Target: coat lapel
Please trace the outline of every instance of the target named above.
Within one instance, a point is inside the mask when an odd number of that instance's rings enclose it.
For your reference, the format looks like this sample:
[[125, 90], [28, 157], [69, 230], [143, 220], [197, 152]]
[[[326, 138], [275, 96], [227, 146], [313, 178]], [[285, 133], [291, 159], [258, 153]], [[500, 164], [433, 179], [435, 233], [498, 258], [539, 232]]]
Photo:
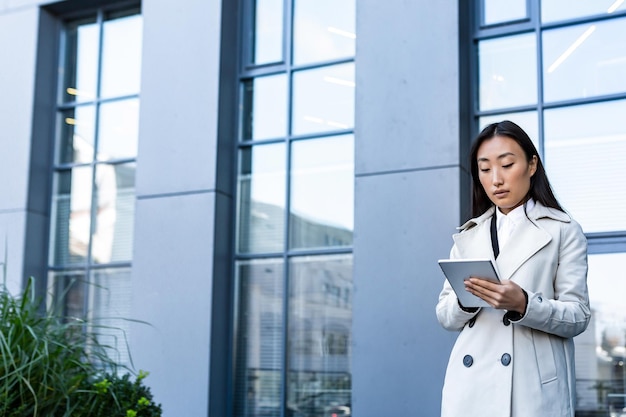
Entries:
[[478, 258], [495, 260], [493, 251], [491, 246], [489, 222], [485, 221], [482, 221], [475, 226], [460, 233], [454, 235], [453, 238], [459, 251], [460, 258], [469, 259], [474, 259]]
[[517, 226], [505, 247], [501, 249], [500, 254], [496, 260], [500, 277], [502, 279], [509, 279], [520, 266], [536, 253], [550, 242], [552, 238], [548, 232], [540, 228], [527, 218], [523, 223]]
[[[493, 207], [478, 217], [470, 220], [460, 227], [461, 233], [457, 233], [453, 237], [459, 252], [459, 258], [486, 258], [494, 260], [501, 279], [510, 279], [520, 266], [549, 243], [552, 239], [549, 233], [527, 218], [516, 229], [496, 260], [491, 246], [490, 227], [490, 220], [495, 211]], [[570, 219], [568, 215], [559, 211], [545, 207], [536, 202], [535, 207], [529, 215], [534, 221], [543, 217], [548, 217], [569, 223]]]

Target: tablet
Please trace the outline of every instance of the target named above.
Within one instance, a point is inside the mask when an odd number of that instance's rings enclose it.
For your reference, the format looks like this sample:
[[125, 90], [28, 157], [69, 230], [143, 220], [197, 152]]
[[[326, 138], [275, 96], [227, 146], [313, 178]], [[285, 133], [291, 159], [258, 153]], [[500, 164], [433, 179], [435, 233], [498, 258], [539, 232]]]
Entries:
[[465, 307], [491, 307], [488, 303], [480, 298], [472, 294], [465, 289], [464, 281], [472, 277], [478, 277], [486, 279], [496, 283], [500, 283], [494, 264], [490, 259], [443, 259], [438, 261], [443, 272], [456, 294], [461, 304]]

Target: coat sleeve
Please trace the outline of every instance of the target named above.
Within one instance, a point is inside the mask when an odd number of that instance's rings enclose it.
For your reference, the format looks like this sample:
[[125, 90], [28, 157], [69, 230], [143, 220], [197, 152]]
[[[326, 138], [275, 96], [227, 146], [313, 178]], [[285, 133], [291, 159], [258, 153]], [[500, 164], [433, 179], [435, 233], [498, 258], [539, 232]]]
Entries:
[[[462, 329], [467, 322], [473, 317], [477, 315], [480, 310], [480, 308], [473, 312], [464, 311], [460, 306], [456, 294], [447, 280], [444, 280], [443, 290], [440, 293], [438, 302], [436, 308], [436, 312], [439, 323], [447, 330], [458, 331]], [[458, 258], [456, 246], [451, 249], [450, 257], [452, 259]]]
[[539, 292], [528, 292], [528, 303], [526, 313], [517, 323], [548, 333], [567, 338], [571, 338], [581, 333], [586, 329], [591, 317], [587, 285], [587, 241], [578, 223], [572, 221], [568, 223], [564, 223], [561, 229], [558, 264], [554, 281], [554, 299], [549, 299]]

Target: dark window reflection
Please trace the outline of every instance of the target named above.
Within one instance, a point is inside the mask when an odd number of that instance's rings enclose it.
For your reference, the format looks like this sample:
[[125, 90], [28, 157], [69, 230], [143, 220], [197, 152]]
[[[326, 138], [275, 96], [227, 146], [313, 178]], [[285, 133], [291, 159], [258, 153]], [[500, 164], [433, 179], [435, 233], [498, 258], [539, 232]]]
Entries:
[[334, 256], [313, 256], [294, 258], [290, 261], [289, 283], [290, 287], [289, 304], [289, 350], [288, 399], [287, 406], [292, 416], [314, 416], [349, 415], [351, 408], [351, 351], [352, 297], [352, 255], [336, 255]]

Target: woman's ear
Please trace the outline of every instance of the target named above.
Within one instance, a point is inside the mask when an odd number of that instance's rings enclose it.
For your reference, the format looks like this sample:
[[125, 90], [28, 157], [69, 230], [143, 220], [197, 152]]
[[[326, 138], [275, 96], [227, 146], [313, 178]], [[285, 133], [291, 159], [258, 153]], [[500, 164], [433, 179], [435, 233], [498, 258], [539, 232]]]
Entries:
[[537, 155], [533, 155], [530, 161], [529, 162], [529, 166], [530, 176], [532, 177], [536, 172], [538, 163], [538, 159]]

